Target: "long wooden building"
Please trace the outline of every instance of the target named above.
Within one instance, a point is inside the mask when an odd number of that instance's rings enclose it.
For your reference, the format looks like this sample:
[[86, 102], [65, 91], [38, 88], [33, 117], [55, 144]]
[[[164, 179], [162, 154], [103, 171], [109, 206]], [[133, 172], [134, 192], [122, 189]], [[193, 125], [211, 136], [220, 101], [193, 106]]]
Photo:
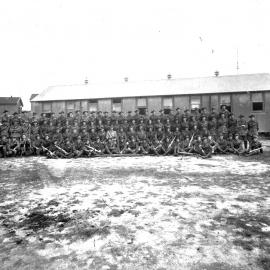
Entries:
[[57, 113], [61, 111], [68, 112], [79, 110], [84, 111], [108, 111], [109, 113], [114, 110], [124, 112], [138, 110], [143, 114], [147, 111], [164, 109], [166, 114], [170, 110], [174, 110], [179, 107], [181, 109], [192, 109], [205, 107], [209, 110], [214, 106], [218, 111], [222, 105], [226, 105], [228, 109], [236, 115], [242, 114], [247, 117], [252, 113], [256, 116], [261, 132], [270, 132], [270, 74], [266, 73], [260, 74], [252, 74], [193, 78], [177, 79], [172, 79], [170, 75], [166, 80], [134, 82], [126, 80], [121, 83], [88, 84], [53, 86], [49, 87], [31, 100], [31, 104], [32, 112], [41, 113], [46, 113], [53, 112]]

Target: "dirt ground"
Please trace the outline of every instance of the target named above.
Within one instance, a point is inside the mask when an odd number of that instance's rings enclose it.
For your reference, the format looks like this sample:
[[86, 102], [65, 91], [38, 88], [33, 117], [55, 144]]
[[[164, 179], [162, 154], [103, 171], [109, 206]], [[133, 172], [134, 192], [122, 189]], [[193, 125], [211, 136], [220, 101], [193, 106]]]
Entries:
[[217, 156], [207, 160], [194, 157], [127, 157], [57, 160], [36, 157], [0, 160], [0, 269], [154, 269], [229, 270], [270, 269], [270, 151], [262, 156], [257, 157]]

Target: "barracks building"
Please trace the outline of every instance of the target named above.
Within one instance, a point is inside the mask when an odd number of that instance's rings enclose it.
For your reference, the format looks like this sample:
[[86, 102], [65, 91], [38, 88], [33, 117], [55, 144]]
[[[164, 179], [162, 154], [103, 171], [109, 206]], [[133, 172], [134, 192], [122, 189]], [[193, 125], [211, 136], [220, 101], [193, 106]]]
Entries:
[[22, 111], [23, 103], [21, 98], [19, 97], [0, 97], [0, 108], [1, 114], [4, 110], [8, 110], [11, 114], [12, 113], [16, 112], [19, 113]]
[[270, 132], [270, 74], [266, 73], [261, 74], [232, 75], [228, 76], [218, 76], [194, 78], [174, 79], [169, 75], [165, 80], [133, 82], [126, 79], [120, 83], [113, 83], [93, 84], [86, 81], [85, 84], [53, 86], [49, 87], [39, 94], [32, 96], [31, 103], [31, 110], [37, 114], [53, 112], [57, 114], [62, 110], [66, 113], [78, 110], [85, 111], [106, 111], [110, 113], [113, 111], [121, 111], [125, 112], [139, 110], [140, 114], [144, 114], [148, 111], [164, 109], [165, 114], [172, 110], [179, 108], [182, 110], [188, 109], [192, 110], [204, 107], [209, 111], [213, 107], [219, 110], [222, 105], [226, 105], [228, 110], [232, 112], [237, 117], [241, 114], [248, 118], [249, 114], [254, 114], [259, 124], [259, 132]]

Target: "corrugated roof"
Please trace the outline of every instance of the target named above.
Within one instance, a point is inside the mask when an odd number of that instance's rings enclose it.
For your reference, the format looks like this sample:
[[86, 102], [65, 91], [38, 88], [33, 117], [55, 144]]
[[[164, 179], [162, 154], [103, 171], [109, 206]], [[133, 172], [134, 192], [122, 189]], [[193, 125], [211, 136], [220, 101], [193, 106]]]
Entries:
[[213, 77], [208, 77], [192, 78], [151, 81], [113, 83], [109, 83], [80, 85], [71, 85], [53, 86], [49, 87], [31, 100], [33, 101], [69, 100], [88, 99], [95, 99], [121, 97], [148, 96], [184, 95], [189, 94], [223, 93], [229, 92], [265, 91], [270, 90], [270, 74], [266, 73], [261, 73], [259, 74], [254, 74], [236, 75]]
[[23, 105], [22, 101], [20, 97], [0, 97], [0, 105], [15, 105], [19, 103], [17, 102], [21, 102], [22, 107]]

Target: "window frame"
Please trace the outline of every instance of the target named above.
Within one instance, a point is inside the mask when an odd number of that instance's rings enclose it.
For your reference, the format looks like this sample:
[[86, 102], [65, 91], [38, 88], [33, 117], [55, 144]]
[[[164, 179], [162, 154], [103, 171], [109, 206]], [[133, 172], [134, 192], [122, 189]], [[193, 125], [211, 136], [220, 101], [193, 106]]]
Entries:
[[[112, 110], [112, 111], [116, 111], [117, 113], [122, 111], [122, 98], [112, 98], [111, 102]], [[116, 106], [121, 106], [119, 107], [114, 107]]]
[[[88, 108], [89, 112], [97, 112], [98, 110], [98, 100], [94, 99], [90, 99], [89, 101], [88, 99]], [[91, 104], [95, 104], [95, 110], [91, 109], [93, 108]]]
[[[250, 93], [251, 109], [252, 113], [260, 113], [265, 112], [265, 93], [261, 91], [255, 91]], [[262, 97], [261, 99], [263, 100], [261, 101], [253, 101], [253, 94], [258, 94], [260, 93]], [[254, 104], [256, 103], [261, 103], [262, 107], [262, 110], [254, 110]]]
[[[45, 113], [50, 113], [52, 110], [52, 103], [50, 102], [44, 102], [42, 108], [42, 112]], [[48, 106], [49, 109], [45, 109], [45, 106]]]
[[[139, 108], [147, 108], [147, 103], [148, 105], [147, 98], [145, 97], [137, 97], [136, 100], [136, 107]], [[145, 101], [145, 105], [139, 105], [139, 101], [140, 99], [144, 99]]]
[[[226, 109], [230, 112], [232, 112], [232, 94], [224, 93], [219, 95], [219, 101], [218, 99], [219, 103], [219, 110], [220, 110], [222, 106], [226, 106]], [[228, 103], [221, 102], [221, 97], [224, 96], [228, 96], [230, 98], [230, 102]]]
[[[190, 98], [190, 103], [189, 101], [190, 105], [190, 111], [195, 111], [196, 108], [200, 109], [202, 105], [202, 96], [200, 95], [191, 95]], [[199, 107], [196, 107], [192, 108], [193, 103], [192, 105], [192, 99], [196, 99], [195, 98], [199, 100]]]
[[[75, 110], [75, 101], [66, 101], [66, 108], [67, 112], [70, 112]], [[73, 105], [73, 108], [69, 108], [70, 103], [71, 104]]]
[[[162, 108], [165, 109], [169, 109], [173, 110], [174, 104], [174, 100], [173, 96], [164, 96], [166, 97], [162, 97]], [[169, 100], [167, 99], [171, 99], [171, 106], [165, 106], [165, 104], [164, 104], [166, 99]]]

